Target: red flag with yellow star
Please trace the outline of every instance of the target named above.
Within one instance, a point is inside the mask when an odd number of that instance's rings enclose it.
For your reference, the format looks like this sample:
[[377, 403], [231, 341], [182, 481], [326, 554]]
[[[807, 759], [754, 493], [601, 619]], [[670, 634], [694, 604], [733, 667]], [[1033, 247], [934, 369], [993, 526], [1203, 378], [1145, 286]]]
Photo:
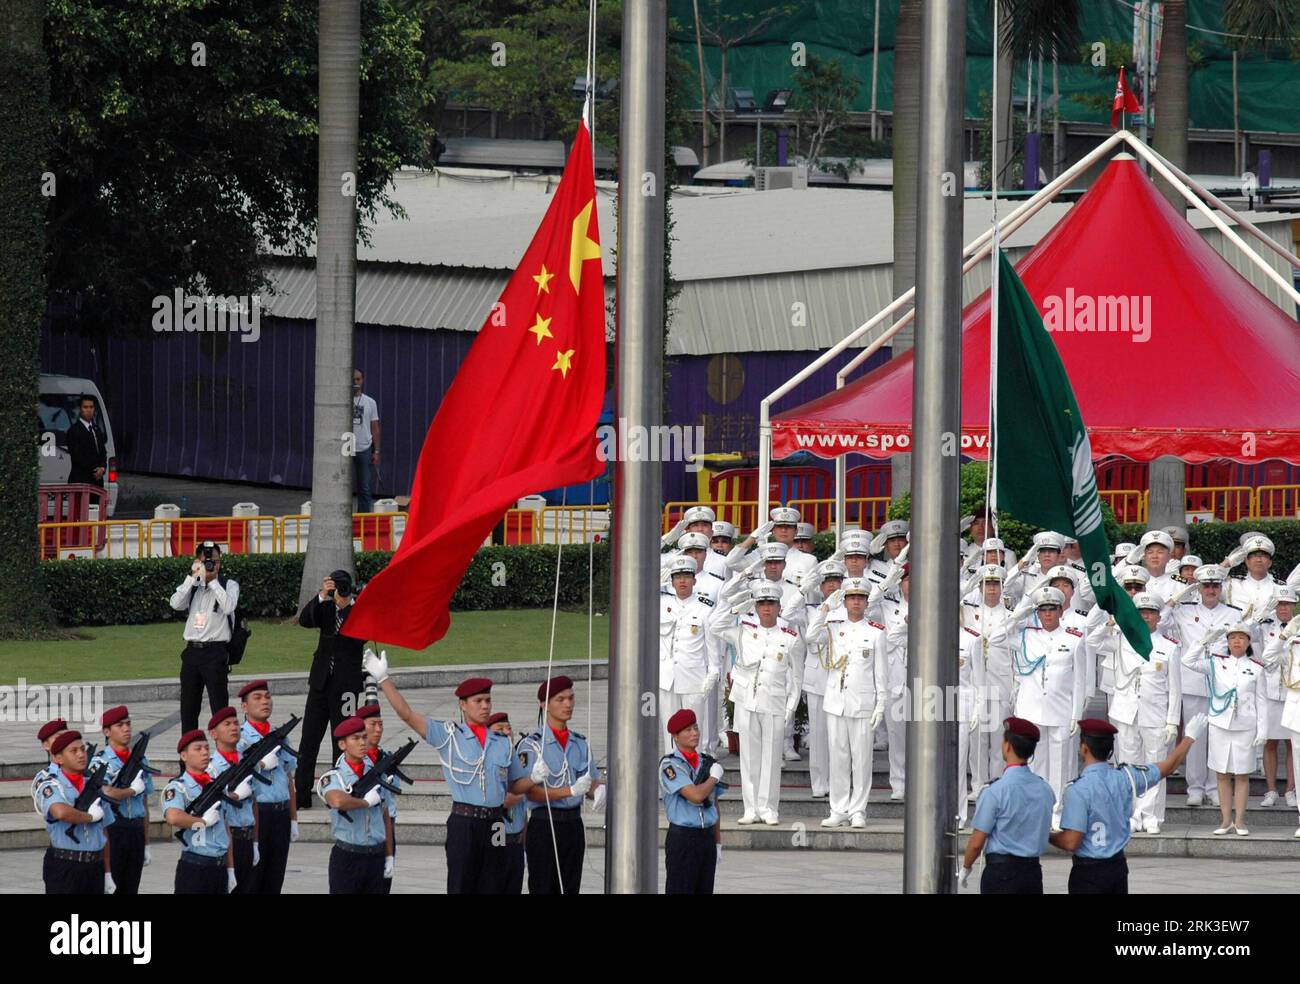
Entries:
[[597, 455], [596, 429], [606, 382], [604, 292], [590, 134], [583, 122], [552, 201], [523, 258], [487, 318], [438, 409], [423, 446], [412, 488], [409, 516], [401, 544], [387, 566], [361, 592], [343, 630], [348, 636], [421, 649], [442, 638], [449, 626], [449, 602], [476, 551], [509, 508], [523, 495], [594, 479], [604, 468]]

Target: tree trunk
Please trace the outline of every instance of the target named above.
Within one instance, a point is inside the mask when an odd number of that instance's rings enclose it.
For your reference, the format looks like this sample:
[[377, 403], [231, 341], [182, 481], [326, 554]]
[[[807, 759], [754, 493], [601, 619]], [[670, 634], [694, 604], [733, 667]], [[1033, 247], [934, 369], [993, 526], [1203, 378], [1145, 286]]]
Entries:
[[720, 45], [720, 92], [719, 96], [720, 110], [719, 137], [719, 163], [727, 161], [726, 142], [726, 124], [728, 107], [727, 72], [727, 45]]
[[697, 61], [701, 101], [701, 167], [707, 167], [710, 163], [709, 120], [707, 86], [702, 44], [701, 25], [698, 0], [693, 0], [693, 8], [697, 54]]
[[0, 211], [0, 412], [10, 425], [0, 429], [0, 600], [0, 638], [29, 638], [56, 634], [54, 617], [45, 594], [38, 556], [35, 503], [38, 491], [39, 445], [35, 443], [32, 422], [39, 397], [39, 340], [45, 304], [44, 258], [46, 201], [41, 189], [49, 136], [49, 73], [41, 38], [46, 0], [15, 0], [0, 23], [0, 199], [5, 205]]
[[1013, 114], [1012, 114], [1015, 60], [1010, 46], [999, 43], [996, 67], [998, 92], [998, 105], [991, 107], [991, 112], [996, 114], [998, 134], [997, 144], [992, 149], [991, 173], [995, 175], [998, 189], [1008, 189], [1011, 179], [1010, 165], [1014, 154]]
[[352, 422], [351, 385], [355, 299], [356, 243], [356, 185], [359, 113], [360, 0], [319, 0], [319, 124], [317, 256], [312, 500], [310, 534], [304, 565], [299, 605], [318, 590], [321, 580], [334, 569], [354, 570], [351, 518], [352, 468], [351, 446]]

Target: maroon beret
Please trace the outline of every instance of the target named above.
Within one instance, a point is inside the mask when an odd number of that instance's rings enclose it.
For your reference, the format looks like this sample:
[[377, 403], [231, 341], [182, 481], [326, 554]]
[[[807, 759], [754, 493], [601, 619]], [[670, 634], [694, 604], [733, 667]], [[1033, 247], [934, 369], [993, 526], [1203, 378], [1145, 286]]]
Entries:
[[494, 713], [487, 719], [486, 726], [489, 727], [497, 723], [506, 722], [508, 723], [509, 719], [507, 713], [503, 711]]
[[1107, 721], [1099, 719], [1083, 719], [1078, 722], [1080, 734], [1091, 737], [1107, 737], [1116, 735], [1119, 731], [1116, 727]]
[[124, 705], [119, 705], [105, 711], [101, 717], [101, 728], [107, 728], [121, 721], [129, 716], [128, 708]]
[[1016, 717], [1009, 717], [1004, 720], [1004, 727], [1010, 733], [1036, 741], [1040, 740], [1040, 732], [1038, 727], [1028, 720]]
[[910, 577], [910, 561], [905, 563], [902, 568], [904, 577]]
[[666, 729], [669, 734], [675, 735], [686, 728], [696, 723], [697, 719], [694, 711], [688, 708], [683, 708], [675, 712], [668, 720]]
[[242, 700], [246, 699], [251, 693], [260, 690], [269, 690], [269, 686], [266, 680], [254, 680], [243, 686], [238, 692], [238, 697]]
[[51, 745], [51, 754], [60, 754], [69, 744], [82, 738], [80, 732], [73, 730], [61, 732], [54, 740]]
[[493, 684], [490, 679], [482, 677], [475, 677], [464, 680], [457, 688], [454, 693], [457, 698], [464, 699], [480, 694], [490, 692]]
[[234, 708], [230, 706], [226, 706], [216, 711], [209, 720], [206, 729], [211, 730], [218, 726], [221, 722], [228, 718], [232, 718], [236, 717], [236, 712]]
[[369, 718], [381, 716], [381, 705], [377, 702], [373, 702], [364, 705], [357, 710], [356, 716], [364, 721]]
[[333, 734], [335, 738], [343, 738], [356, 733], [364, 731], [365, 727], [364, 721], [359, 717], [355, 715], [344, 720], [334, 729]]
[[573, 689], [573, 682], [571, 678], [565, 675], [557, 675], [539, 686], [537, 693], [537, 699], [543, 702], [565, 690]]
[[207, 742], [207, 735], [200, 729], [194, 729], [183, 734], [177, 744], [177, 753], [183, 752], [191, 743], [197, 741]]
[[39, 729], [37, 735], [38, 741], [43, 742], [59, 732], [67, 729], [67, 724], [64, 719], [59, 718], [48, 722]]

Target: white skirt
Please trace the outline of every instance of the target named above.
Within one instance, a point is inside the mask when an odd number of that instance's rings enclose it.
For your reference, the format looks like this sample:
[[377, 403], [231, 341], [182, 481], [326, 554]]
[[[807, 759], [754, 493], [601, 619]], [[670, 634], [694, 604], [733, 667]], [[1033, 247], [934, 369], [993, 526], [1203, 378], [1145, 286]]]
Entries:
[[1267, 739], [1289, 739], [1289, 733], [1281, 724], [1282, 713], [1285, 706], [1285, 700], [1274, 700], [1262, 697], [1257, 701], [1257, 709], [1261, 716], [1262, 732]]
[[1230, 731], [1219, 727], [1211, 723], [1208, 738], [1208, 768], [1217, 773], [1236, 775], [1247, 775], [1255, 772], [1254, 730]]

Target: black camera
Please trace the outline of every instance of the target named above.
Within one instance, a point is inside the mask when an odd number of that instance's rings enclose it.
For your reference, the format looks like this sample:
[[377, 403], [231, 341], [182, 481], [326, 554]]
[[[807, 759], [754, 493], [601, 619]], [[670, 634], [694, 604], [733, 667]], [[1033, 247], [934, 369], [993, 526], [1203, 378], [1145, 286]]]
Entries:
[[336, 592], [346, 597], [351, 597], [353, 594], [353, 584], [351, 574], [344, 570], [337, 570], [328, 575], [335, 585], [335, 589], [327, 592], [327, 597], [333, 597]]
[[204, 569], [209, 572], [215, 569], [216, 561], [219, 556], [220, 552], [215, 543], [211, 541], [206, 541], [200, 546], [199, 553]]

